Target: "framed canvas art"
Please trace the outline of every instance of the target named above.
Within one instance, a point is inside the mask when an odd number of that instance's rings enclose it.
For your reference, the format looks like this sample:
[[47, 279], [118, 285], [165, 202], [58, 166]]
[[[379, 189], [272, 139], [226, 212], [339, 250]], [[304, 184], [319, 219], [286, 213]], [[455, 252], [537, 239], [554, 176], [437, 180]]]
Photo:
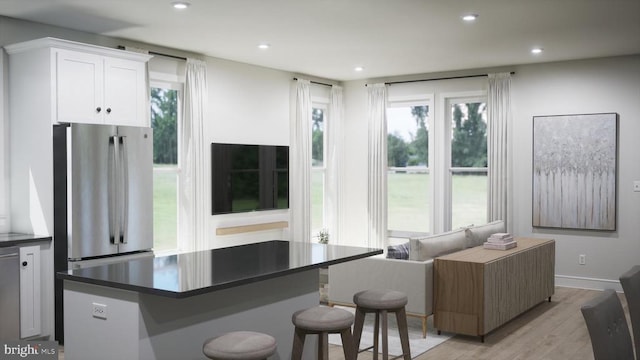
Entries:
[[617, 122], [617, 113], [602, 113], [596, 114], [533, 116], [533, 226], [541, 227], [612, 231], [616, 229]]

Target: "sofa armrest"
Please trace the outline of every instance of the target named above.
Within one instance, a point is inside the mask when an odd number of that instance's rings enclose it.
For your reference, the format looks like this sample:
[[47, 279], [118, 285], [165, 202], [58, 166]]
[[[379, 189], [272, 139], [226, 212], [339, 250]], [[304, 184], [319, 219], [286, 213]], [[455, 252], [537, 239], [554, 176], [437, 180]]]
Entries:
[[433, 308], [433, 259], [422, 261], [387, 259], [380, 256], [375, 256], [330, 266], [329, 271], [329, 302], [339, 304], [353, 304], [353, 295], [359, 291], [371, 289], [389, 289], [404, 292], [408, 296], [407, 313], [415, 315], [431, 315]]

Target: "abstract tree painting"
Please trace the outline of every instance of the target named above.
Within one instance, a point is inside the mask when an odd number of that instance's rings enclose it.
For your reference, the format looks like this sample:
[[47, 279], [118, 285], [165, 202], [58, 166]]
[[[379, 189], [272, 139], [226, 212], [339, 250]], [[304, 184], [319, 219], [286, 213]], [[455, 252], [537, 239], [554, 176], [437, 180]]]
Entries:
[[612, 231], [616, 229], [616, 194], [617, 114], [612, 113], [596, 114], [548, 116], [534, 116], [533, 121], [533, 226], [542, 227]]

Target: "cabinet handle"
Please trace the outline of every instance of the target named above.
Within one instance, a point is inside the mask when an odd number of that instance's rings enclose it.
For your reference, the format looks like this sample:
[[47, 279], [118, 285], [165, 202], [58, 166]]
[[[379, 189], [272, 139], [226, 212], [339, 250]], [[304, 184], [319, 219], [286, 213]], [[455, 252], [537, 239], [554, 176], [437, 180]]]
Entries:
[[102, 109], [100, 108], [102, 107], [97, 107], [96, 110], [97, 113], [100, 113]]
[[109, 115], [111, 112], [111, 108], [107, 108], [106, 111]]
[[29, 264], [28, 263], [27, 261], [23, 261], [22, 264], [23, 267], [25, 267]]

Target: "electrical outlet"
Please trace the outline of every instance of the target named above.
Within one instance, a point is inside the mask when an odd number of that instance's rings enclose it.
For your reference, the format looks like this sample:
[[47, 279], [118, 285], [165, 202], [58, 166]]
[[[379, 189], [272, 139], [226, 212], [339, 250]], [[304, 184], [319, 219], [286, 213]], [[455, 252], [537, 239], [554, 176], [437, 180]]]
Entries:
[[105, 319], [107, 319], [107, 305], [97, 303], [93, 303], [92, 306], [92, 316], [96, 318]]
[[636, 192], [640, 192], [640, 181], [636, 180], [637, 181], [633, 181], [633, 191]]
[[580, 254], [579, 257], [579, 265], [585, 265], [586, 263], [586, 255], [584, 254]]

